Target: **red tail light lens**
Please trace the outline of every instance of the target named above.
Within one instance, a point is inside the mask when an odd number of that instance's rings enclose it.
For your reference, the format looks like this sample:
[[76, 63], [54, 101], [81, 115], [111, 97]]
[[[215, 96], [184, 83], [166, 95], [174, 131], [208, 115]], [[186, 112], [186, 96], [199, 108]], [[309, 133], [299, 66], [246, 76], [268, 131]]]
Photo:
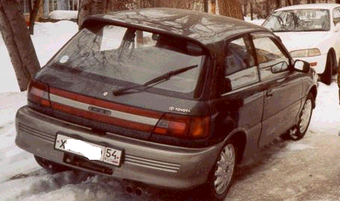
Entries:
[[174, 136], [176, 137], [193, 139], [203, 138], [207, 136], [209, 132], [209, 128], [210, 118], [208, 117], [192, 117], [170, 114], [165, 114], [159, 121], [156, 126], [153, 133], [163, 135]]
[[29, 85], [28, 90], [27, 97], [30, 102], [41, 105], [41, 106], [50, 107], [51, 105], [49, 98], [49, 91], [48, 93], [49, 88], [48, 85], [34, 80], [32, 80]]

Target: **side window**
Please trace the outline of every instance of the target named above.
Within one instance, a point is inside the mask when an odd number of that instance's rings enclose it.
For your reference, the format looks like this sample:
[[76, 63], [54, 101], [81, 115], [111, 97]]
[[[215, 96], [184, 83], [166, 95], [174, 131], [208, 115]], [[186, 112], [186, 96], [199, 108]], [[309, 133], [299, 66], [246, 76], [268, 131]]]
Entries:
[[255, 65], [255, 60], [253, 55], [251, 52], [250, 44], [250, 40], [246, 37], [241, 37], [233, 40], [228, 43], [226, 47], [227, 54], [224, 62], [225, 66], [225, 92], [237, 89], [254, 83], [259, 82], [259, 77], [257, 68]]
[[333, 12], [333, 21], [334, 25], [335, 25], [340, 22], [340, 8], [338, 7], [339, 8], [335, 8]]
[[287, 72], [288, 70], [289, 59], [271, 38], [266, 36], [262, 37], [257, 37], [255, 36], [253, 40], [256, 52], [257, 59], [259, 64], [261, 80], [265, 80], [272, 79], [276, 77], [280, 77], [282, 72]]

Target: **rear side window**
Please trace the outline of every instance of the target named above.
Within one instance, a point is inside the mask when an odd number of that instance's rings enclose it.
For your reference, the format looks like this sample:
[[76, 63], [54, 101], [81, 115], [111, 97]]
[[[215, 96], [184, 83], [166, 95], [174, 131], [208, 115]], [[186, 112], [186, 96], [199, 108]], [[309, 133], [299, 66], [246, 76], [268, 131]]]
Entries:
[[225, 66], [225, 87], [224, 92], [226, 92], [240, 88], [254, 83], [259, 82], [258, 70], [255, 64], [255, 59], [251, 51], [251, 47], [249, 37], [245, 36], [233, 40], [228, 43], [226, 49], [227, 55], [224, 62]]

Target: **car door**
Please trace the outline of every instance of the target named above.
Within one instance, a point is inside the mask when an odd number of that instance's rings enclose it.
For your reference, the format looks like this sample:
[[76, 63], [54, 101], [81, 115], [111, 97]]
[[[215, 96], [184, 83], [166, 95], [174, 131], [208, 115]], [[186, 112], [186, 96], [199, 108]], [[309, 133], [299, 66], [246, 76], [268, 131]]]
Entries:
[[[247, 130], [249, 147], [257, 147], [258, 138], [259, 138], [261, 130], [261, 122], [263, 107], [264, 92], [260, 85], [260, 80], [258, 68], [255, 61], [255, 52], [252, 44], [250, 34], [246, 34], [241, 36], [235, 37], [227, 41], [225, 46], [226, 54], [224, 61], [224, 90], [222, 94], [222, 99], [226, 102], [231, 102], [231, 105], [224, 109], [229, 112], [231, 117], [235, 123], [235, 127]], [[250, 150], [254, 152], [254, 149]]]
[[265, 88], [264, 109], [262, 119], [262, 128], [259, 145], [261, 147], [269, 143], [277, 137], [293, 126], [301, 105], [302, 85], [301, 80], [295, 71], [289, 70], [289, 66], [292, 62], [286, 50], [277, 39], [270, 34], [264, 33], [259, 33], [255, 34], [252, 34], [254, 45], [256, 52], [257, 62], [259, 66], [260, 78], [260, 82]]

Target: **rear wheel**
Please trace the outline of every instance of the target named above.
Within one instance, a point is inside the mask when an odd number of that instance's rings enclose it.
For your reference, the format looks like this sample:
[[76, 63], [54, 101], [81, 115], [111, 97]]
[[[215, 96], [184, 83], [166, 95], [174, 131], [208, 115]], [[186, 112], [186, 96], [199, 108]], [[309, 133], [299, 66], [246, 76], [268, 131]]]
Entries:
[[305, 135], [307, 131], [308, 127], [310, 123], [311, 118], [313, 109], [313, 98], [312, 94], [308, 94], [307, 98], [305, 102], [301, 112], [299, 115], [299, 119], [298, 124], [291, 129], [287, 132], [287, 136], [291, 139], [295, 141], [302, 139]]
[[209, 177], [208, 184], [208, 188], [209, 193], [214, 200], [224, 200], [231, 186], [234, 177], [236, 164], [237, 153], [236, 148], [232, 142], [228, 141], [223, 148], [220, 153], [214, 165]]
[[38, 156], [34, 155], [36, 162], [42, 167], [54, 173], [60, 172], [68, 170], [70, 170], [72, 169], [68, 167], [54, 162], [48, 160]]

